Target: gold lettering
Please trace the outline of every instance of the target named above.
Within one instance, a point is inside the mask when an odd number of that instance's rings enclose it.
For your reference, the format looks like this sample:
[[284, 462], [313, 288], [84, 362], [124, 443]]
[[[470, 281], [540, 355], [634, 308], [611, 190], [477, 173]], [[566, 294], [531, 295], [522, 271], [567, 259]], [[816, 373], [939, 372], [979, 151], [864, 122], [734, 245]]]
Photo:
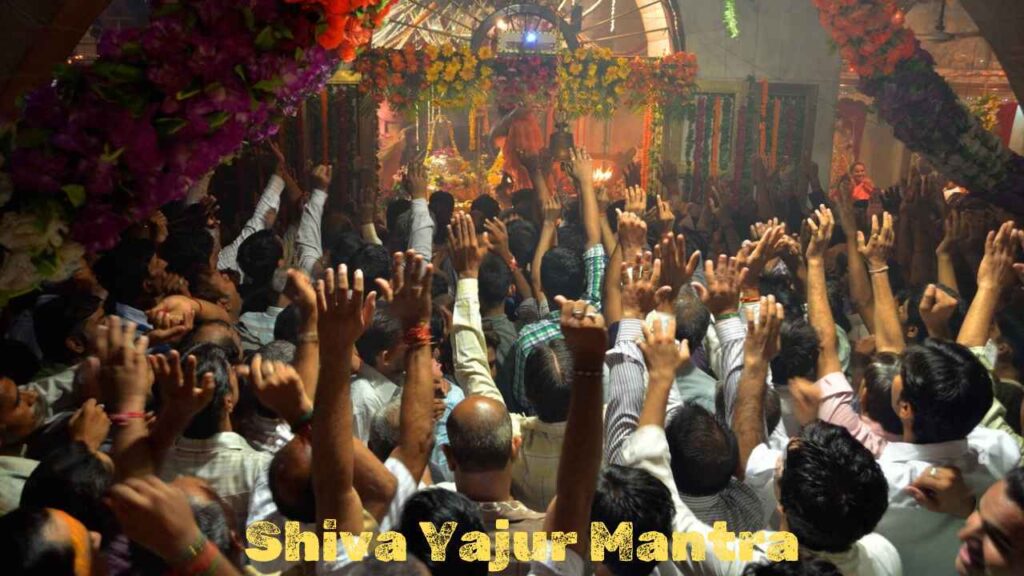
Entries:
[[767, 557], [771, 562], [786, 561], [797, 561], [799, 558], [799, 546], [798, 541], [794, 534], [787, 532], [775, 532], [770, 535], [769, 540], [769, 546], [767, 552]]
[[652, 531], [640, 534], [639, 541], [643, 543], [637, 549], [637, 559], [646, 562], [664, 562], [668, 560], [668, 540], [664, 533]]
[[723, 521], [719, 521], [714, 523], [713, 531], [708, 536], [708, 540], [712, 541], [715, 556], [720, 560], [726, 562], [732, 562], [736, 560], [736, 554], [727, 544], [736, 541], [735, 534], [727, 530], [727, 523]]
[[420, 526], [423, 533], [431, 550], [431, 560], [438, 562], [443, 562], [446, 558], [446, 548], [453, 535], [457, 525], [455, 521], [450, 521], [443, 524], [440, 533], [433, 523], [425, 522], [421, 522]]
[[603, 522], [591, 522], [591, 559], [595, 561], [600, 562], [604, 560], [605, 551], [612, 552], [617, 551], [621, 561], [629, 561], [633, 559], [633, 530], [631, 522], [619, 523], [615, 530], [614, 535], [610, 533]]
[[255, 562], [268, 562], [276, 560], [280, 556], [282, 549], [281, 542], [277, 537], [281, 532], [279, 527], [268, 521], [258, 521], [248, 526], [246, 530], [246, 539], [255, 547], [248, 547], [244, 550], [248, 558]]

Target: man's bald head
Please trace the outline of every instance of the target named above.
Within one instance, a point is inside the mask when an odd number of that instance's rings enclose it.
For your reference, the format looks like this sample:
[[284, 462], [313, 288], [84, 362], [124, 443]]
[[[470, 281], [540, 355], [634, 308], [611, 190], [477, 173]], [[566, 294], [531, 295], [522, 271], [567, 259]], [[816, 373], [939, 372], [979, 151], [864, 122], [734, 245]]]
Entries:
[[279, 450], [273, 458], [269, 471], [269, 485], [274, 502], [280, 512], [290, 520], [311, 523], [316, 522], [316, 512], [312, 481], [312, 455], [310, 443], [306, 437], [300, 433]]
[[472, 396], [459, 403], [450, 414], [447, 423], [450, 451], [450, 456], [459, 470], [470, 473], [498, 471], [506, 468], [512, 456], [513, 448], [512, 426], [510, 416], [504, 404], [495, 400], [479, 396]]

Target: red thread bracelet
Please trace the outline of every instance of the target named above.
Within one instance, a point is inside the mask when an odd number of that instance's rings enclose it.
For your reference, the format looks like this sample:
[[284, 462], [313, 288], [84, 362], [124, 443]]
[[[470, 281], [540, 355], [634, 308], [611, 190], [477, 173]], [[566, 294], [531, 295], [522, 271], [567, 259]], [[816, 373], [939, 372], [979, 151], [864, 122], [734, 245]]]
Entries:
[[123, 412], [109, 415], [109, 418], [112, 423], [120, 425], [126, 425], [130, 420], [143, 419], [147, 416], [144, 412]]
[[432, 337], [431, 331], [429, 325], [421, 323], [414, 327], [407, 329], [404, 335], [404, 342], [409, 346], [414, 347], [420, 345], [429, 345], [431, 341]]

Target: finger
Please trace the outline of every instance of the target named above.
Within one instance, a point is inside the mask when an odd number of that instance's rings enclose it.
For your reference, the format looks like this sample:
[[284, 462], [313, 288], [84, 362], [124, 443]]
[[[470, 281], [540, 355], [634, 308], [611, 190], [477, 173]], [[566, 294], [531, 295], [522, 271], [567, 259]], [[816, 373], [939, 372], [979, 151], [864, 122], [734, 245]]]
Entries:
[[316, 287], [317, 304], [319, 312], [325, 312], [327, 309], [327, 297], [325, 291], [325, 282], [322, 280], [317, 280]]
[[263, 360], [261, 354], [256, 354], [253, 358], [251, 362], [250, 376], [253, 386], [256, 390], [260, 390], [264, 388], [264, 383], [262, 371], [263, 365]]
[[190, 354], [187, 358], [185, 364], [185, 378], [184, 378], [186, 386], [190, 389], [194, 388], [196, 385], [196, 374], [198, 362], [197, 358], [193, 355]]
[[336, 301], [336, 294], [337, 290], [335, 270], [331, 267], [326, 267], [325, 274], [324, 283], [326, 287], [325, 300], [326, 309], [332, 309]]
[[117, 315], [108, 316], [108, 327], [109, 353], [113, 354], [121, 348], [123, 337], [123, 331], [121, 319]]
[[338, 267], [336, 279], [337, 285], [337, 290], [335, 296], [336, 303], [344, 302], [348, 297], [349, 286], [348, 269], [346, 264], [340, 264]]
[[925, 311], [934, 308], [936, 301], [936, 288], [934, 284], [929, 284], [926, 289], [922, 297], [919, 307], [920, 310]]
[[657, 286], [660, 280], [662, 268], [662, 263], [661, 259], [654, 259], [651, 269], [650, 281], [653, 285]]
[[406, 263], [404, 254], [400, 252], [396, 252], [393, 256], [393, 266], [391, 283], [387, 288], [387, 292], [393, 299], [393, 294], [402, 290], [405, 280], [405, 269]]

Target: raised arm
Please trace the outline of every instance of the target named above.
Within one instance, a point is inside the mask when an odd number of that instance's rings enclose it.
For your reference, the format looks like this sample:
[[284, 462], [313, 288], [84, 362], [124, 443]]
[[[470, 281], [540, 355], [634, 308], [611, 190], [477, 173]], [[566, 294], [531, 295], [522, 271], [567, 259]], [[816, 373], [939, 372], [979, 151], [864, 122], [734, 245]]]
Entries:
[[994, 315], [999, 305], [1000, 294], [1014, 279], [1013, 263], [1021, 243], [1022, 232], [1015, 229], [1013, 221], [1007, 221], [996, 231], [990, 232], [986, 239], [984, 256], [978, 270], [978, 289], [969, 309], [957, 339], [958, 344], [968, 347], [980, 347], [987, 343]]
[[956, 276], [954, 258], [955, 252], [966, 239], [966, 223], [961, 220], [959, 212], [954, 209], [949, 212], [944, 221], [944, 230], [943, 237], [936, 249], [937, 273], [938, 282], [950, 288], [959, 294], [959, 289]]
[[399, 266], [393, 276], [393, 282], [397, 283], [389, 310], [401, 323], [409, 350], [405, 359], [406, 378], [402, 388], [399, 441], [393, 456], [403, 463], [413, 478], [421, 478], [426, 467], [432, 447], [433, 433], [432, 403], [434, 391], [432, 372], [432, 353], [430, 344], [431, 288], [433, 268], [423, 257], [410, 250], [401, 258], [395, 258]]
[[567, 345], [573, 356], [574, 364], [568, 414], [557, 474], [556, 497], [549, 510], [545, 522], [545, 531], [576, 532], [579, 536], [577, 543], [568, 546], [581, 555], [590, 548], [588, 539], [591, 507], [601, 465], [602, 443], [602, 370], [607, 342], [607, 333], [602, 315], [585, 301], [569, 301], [561, 300], [561, 329]]
[[362, 502], [354, 487], [354, 461], [353, 412], [350, 383], [355, 342], [372, 319], [375, 308], [376, 292], [371, 292], [364, 302], [362, 270], [357, 270], [350, 291], [347, 267], [343, 265], [336, 270], [328, 269], [324, 280], [317, 282], [317, 296], [319, 311], [319, 336], [323, 366], [316, 392], [311, 434], [313, 469], [313, 484], [318, 523], [326, 519], [336, 519], [338, 530], [356, 532], [362, 531]]
[[412, 200], [409, 242], [408, 249], [413, 251], [420, 255], [429, 263], [432, 259], [433, 251], [434, 222], [430, 216], [428, 205], [428, 178], [421, 160], [417, 159], [408, 165], [405, 186]]
[[303, 211], [296, 237], [297, 262], [299, 269], [307, 274], [312, 275], [317, 265], [321, 261], [323, 253], [321, 229], [322, 219], [325, 204], [332, 177], [333, 170], [330, 165], [318, 165], [312, 173], [313, 192]]
[[318, 328], [318, 317], [317, 296], [314, 288], [306, 274], [297, 270], [289, 270], [284, 292], [287, 298], [297, 306], [300, 312], [300, 325], [299, 338], [296, 348], [293, 364], [304, 386], [305, 394], [310, 398], [315, 398], [320, 366], [320, 352]]
[[638, 344], [643, 353], [649, 375], [647, 395], [638, 422], [638, 427], [653, 425], [663, 428], [668, 410], [668, 401], [674, 386], [675, 376], [678, 369], [690, 361], [689, 343], [686, 339], [677, 344], [675, 340], [675, 320], [671, 318], [655, 320], [651, 328], [643, 327], [644, 340]]
[[541, 265], [544, 255], [553, 247], [558, 221], [561, 216], [561, 206], [556, 197], [549, 197], [544, 202], [544, 219], [531, 267], [531, 282], [533, 290], [533, 295], [539, 305], [545, 298], [541, 282]]
[[891, 214], [884, 212], [881, 221], [876, 217], [872, 217], [872, 227], [870, 239], [866, 241], [863, 233], [859, 231], [857, 237], [858, 251], [867, 262], [871, 278], [874, 297], [876, 348], [878, 352], [886, 352], [901, 353], [906, 347], [902, 327], [899, 320], [898, 307], [890, 285], [888, 260], [896, 240], [896, 235]]
[[849, 191], [841, 188], [836, 205], [840, 225], [846, 239], [846, 246], [848, 266], [848, 277], [851, 300], [862, 320], [870, 333], [875, 333], [874, 302], [871, 281], [864, 261], [857, 249], [857, 228], [855, 211]]
[[601, 243], [601, 232], [598, 205], [593, 182], [593, 161], [586, 149], [570, 149], [570, 160], [569, 164], [573, 177], [580, 187], [580, 201], [581, 217], [584, 228], [586, 240], [586, 248], [590, 248]]
[[532, 290], [520, 267], [521, 263], [517, 262], [509, 247], [509, 236], [506, 223], [500, 219], [496, 218], [485, 221], [484, 225], [489, 237], [491, 251], [503, 260], [512, 272], [514, 284], [519, 295], [522, 299], [531, 298]]
[[647, 227], [645, 222], [637, 216], [629, 212], [618, 211], [618, 232], [619, 240], [608, 266], [604, 288], [605, 294], [603, 305], [606, 321], [611, 322], [616, 322], [623, 318], [621, 284], [623, 280], [622, 273], [622, 266], [625, 261], [631, 261], [638, 254], [644, 252], [647, 236]]
[[779, 352], [779, 337], [781, 324], [784, 319], [784, 311], [782, 305], [775, 302], [773, 296], [760, 299], [758, 315], [751, 309], [746, 309], [747, 335], [744, 344], [744, 363], [736, 400], [736, 408], [731, 422], [739, 448], [739, 460], [735, 475], [740, 479], [744, 478], [748, 459], [755, 448], [765, 442], [766, 428], [764, 414], [764, 404], [769, 366], [772, 360]]
[[808, 318], [820, 341], [820, 349], [818, 361], [818, 378], [842, 370], [838, 354], [838, 344], [834, 319], [829, 305], [826, 285], [824, 255], [830, 243], [834, 228], [834, 219], [831, 211], [822, 204], [816, 212], [816, 218], [809, 218], [807, 222], [811, 230], [811, 239], [807, 249], [807, 265], [808, 269], [807, 292]]
[[743, 324], [739, 317], [739, 294], [748, 272], [746, 268], [740, 267], [736, 258], [720, 255], [716, 264], [710, 260], [705, 262], [706, 288], [698, 283], [693, 285], [710, 313], [714, 316], [716, 332], [721, 346], [722, 364], [722, 373], [719, 378], [724, 390], [725, 413], [728, 422], [732, 421], [741, 373], [743, 366], [743, 350], [745, 334]]
[[[246, 222], [238, 236], [229, 244], [223, 247], [218, 256], [217, 266], [218, 270], [238, 270], [237, 257], [237, 252], [242, 242], [254, 233], [265, 228], [265, 219], [268, 212], [272, 210], [278, 210], [280, 204], [281, 194], [285, 187], [285, 180], [276, 172], [268, 182], [258, 202], [250, 219]], [[282, 169], [280, 163], [278, 170]]]

